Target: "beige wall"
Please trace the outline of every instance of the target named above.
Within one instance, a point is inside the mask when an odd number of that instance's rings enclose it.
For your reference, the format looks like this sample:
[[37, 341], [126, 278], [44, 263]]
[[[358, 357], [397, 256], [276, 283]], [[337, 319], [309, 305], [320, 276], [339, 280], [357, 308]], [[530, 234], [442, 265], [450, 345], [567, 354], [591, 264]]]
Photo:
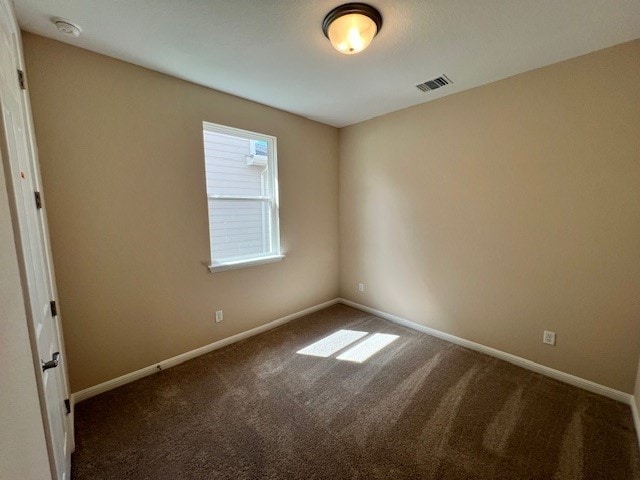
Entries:
[[27, 323], [9, 207], [3, 165], [0, 163], [0, 365], [2, 369], [0, 376], [0, 479], [24, 479], [43, 480], [51, 478], [33, 361], [27, 327]]
[[[24, 50], [52, 241], [72, 390], [80, 390], [336, 297], [338, 292], [338, 130], [294, 115], [202, 87], [117, 60], [30, 34], [24, 34]], [[278, 263], [210, 274], [205, 265], [209, 260], [209, 249], [202, 138], [202, 120], [277, 136], [278, 140], [282, 246], [287, 259]], [[224, 309], [225, 322], [216, 325], [213, 320], [216, 309]]]
[[[342, 129], [340, 137], [340, 221], [341, 293], [343, 297], [531, 360], [627, 392], [633, 392], [640, 346], [640, 64], [640, 39]], [[557, 347], [541, 344], [543, 329], [557, 332]], [[365, 293], [357, 292], [358, 281], [367, 284]]]

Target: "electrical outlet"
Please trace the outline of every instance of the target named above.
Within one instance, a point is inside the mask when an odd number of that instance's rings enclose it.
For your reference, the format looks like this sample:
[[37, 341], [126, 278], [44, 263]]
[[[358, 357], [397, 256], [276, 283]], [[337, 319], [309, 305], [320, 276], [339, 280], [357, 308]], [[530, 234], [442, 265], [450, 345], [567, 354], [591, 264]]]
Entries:
[[215, 322], [218, 323], [222, 322], [223, 320], [223, 311], [221, 310], [219, 310], [215, 312]]
[[554, 332], [548, 331], [544, 331], [543, 338], [543, 343], [555, 346], [556, 340], [556, 333]]
[[364, 292], [365, 290], [365, 285], [363, 283], [359, 283], [358, 286], [359, 293], [360, 292]]

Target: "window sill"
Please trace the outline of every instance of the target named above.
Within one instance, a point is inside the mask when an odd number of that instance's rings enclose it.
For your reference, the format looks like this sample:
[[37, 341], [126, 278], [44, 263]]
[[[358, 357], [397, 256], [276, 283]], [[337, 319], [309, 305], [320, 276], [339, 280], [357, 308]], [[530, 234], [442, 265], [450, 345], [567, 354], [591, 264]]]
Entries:
[[286, 257], [283, 255], [272, 255], [272, 256], [249, 259], [240, 260], [231, 262], [219, 263], [208, 266], [209, 271], [213, 273], [221, 271], [229, 270], [259, 265], [271, 263], [278, 262]]

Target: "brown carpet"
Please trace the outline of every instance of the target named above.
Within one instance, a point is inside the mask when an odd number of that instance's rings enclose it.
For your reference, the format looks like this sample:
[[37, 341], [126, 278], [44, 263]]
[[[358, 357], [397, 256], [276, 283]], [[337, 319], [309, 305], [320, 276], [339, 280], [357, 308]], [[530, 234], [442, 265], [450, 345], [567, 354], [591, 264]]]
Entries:
[[[335, 306], [78, 404], [76, 408], [77, 451], [73, 454], [73, 479], [492, 479], [585, 479], [640, 479], [640, 457], [629, 407], [427, 335], [413, 331], [343, 305]], [[326, 358], [295, 353], [341, 329], [370, 333]], [[335, 357], [364, 352], [374, 341], [386, 338], [372, 333], [394, 334], [397, 339], [360, 364]]]

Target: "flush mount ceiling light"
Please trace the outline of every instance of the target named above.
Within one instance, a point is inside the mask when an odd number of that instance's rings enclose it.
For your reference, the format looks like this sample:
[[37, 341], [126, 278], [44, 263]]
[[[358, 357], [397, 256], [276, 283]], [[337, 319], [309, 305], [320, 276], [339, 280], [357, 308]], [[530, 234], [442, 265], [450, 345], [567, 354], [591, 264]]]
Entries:
[[380, 30], [382, 25], [382, 17], [379, 11], [375, 8], [369, 5], [361, 3], [349, 3], [337, 7], [329, 12], [323, 20], [322, 27], [324, 33], [336, 50], [344, 54], [354, 54], [360, 52], [369, 46], [370, 43]]
[[57, 17], [51, 18], [51, 20], [60, 32], [68, 36], [75, 37], [79, 37], [82, 30], [79, 26], [65, 19]]

